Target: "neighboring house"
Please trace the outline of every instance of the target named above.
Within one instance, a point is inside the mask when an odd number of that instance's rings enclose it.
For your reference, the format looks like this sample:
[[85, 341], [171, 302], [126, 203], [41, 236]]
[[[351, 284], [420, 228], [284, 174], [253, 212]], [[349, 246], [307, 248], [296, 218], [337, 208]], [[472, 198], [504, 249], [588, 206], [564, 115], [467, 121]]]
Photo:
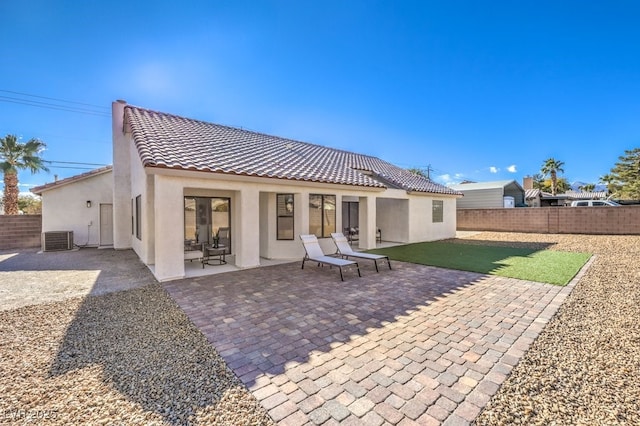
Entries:
[[113, 196], [113, 176], [111, 165], [88, 172], [33, 188], [32, 192], [42, 197], [42, 232], [59, 231], [73, 231], [73, 243], [78, 246], [113, 246], [113, 214], [112, 210]]
[[539, 189], [525, 189], [525, 202], [528, 207], [541, 207], [542, 203], [542, 191]]
[[[329, 234], [357, 224], [359, 231], [359, 246], [364, 249], [375, 248], [377, 230], [382, 229], [383, 240], [404, 243], [454, 238], [456, 230], [456, 199], [462, 195], [457, 191], [411, 173], [378, 158], [135, 107], [119, 101], [113, 103], [113, 168], [112, 172], [113, 244], [116, 249], [132, 248], [160, 281], [183, 278], [185, 274], [184, 249], [186, 242], [211, 243], [223, 229], [230, 254], [227, 258], [239, 268], [259, 267], [261, 259], [301, 259], [304, 251], [298, 235], [308, 233], [317, 235], [327, 254], [335, 250]], [[43, 190], [43, 216], [54, 215], [63, 221], [69, 210], [84, 203], [84, 191], [77, 190], [76, 203], [47, 209], [47, 192]], [[80, 222], [86, 225], [88, 218], [81, 217]]]
[[481, 182], [482, 183], [473, 182], [463, 183], [450, 186], [451, 188], [464, 194], [464, 197], [457, 200], [457, 209], [478, 208], [500, 208], [525, 205], [525, 190], [514, 180], [503, 180], [505, 181]]
[[573, 200], [603, 200], [608, 198], [608, 194], [606, 191], [600, 192], [582, 192], [568, 191], [564, 193], [554, 195], [540, 190], [541, 189], [526, 189], [525, 194], [526, 204], [531, 207], [569, 206]]

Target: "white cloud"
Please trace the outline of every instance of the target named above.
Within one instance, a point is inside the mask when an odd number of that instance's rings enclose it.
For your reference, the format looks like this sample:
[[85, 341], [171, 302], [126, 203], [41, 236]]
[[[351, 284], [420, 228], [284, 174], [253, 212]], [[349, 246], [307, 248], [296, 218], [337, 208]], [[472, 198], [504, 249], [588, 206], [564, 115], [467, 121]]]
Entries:
[[509, 171], [511, 173], [516, 173], [517, 171], [515, 163], [514, 165], [511, 165], [507, 167], [507, 171]]
[[491, 166], [490, 168], [489, 166], [489, 171], [494, 174], [498, 173], [499, 169], [496, 167], [495, 166]]
[[447, 174], [443, 174], [436, 177], [436, 181], [448, 186], [457, 184], [461, 182], [465, 176], [461, 173], [456, 173], [453, 175]]

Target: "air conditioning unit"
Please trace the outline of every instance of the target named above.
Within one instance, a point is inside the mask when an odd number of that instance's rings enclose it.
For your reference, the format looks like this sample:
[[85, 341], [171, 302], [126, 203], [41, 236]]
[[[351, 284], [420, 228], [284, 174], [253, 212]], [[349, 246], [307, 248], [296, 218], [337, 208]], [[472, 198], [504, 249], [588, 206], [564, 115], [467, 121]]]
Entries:
[[52, 231], [48, 232], [42, 232], [42, 250], [45, 252], [50, 251], [54, 251], [69, 250], [73, 249], [73, 231]]

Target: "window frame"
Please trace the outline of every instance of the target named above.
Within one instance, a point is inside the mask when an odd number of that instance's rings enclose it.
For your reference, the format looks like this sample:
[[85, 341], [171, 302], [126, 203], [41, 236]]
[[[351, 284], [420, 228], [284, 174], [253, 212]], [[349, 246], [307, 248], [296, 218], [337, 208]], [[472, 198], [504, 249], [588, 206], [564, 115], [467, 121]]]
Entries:
[[444, 221], [444, 201], [442, 200], [432, 200], [432, 223], [443, 223]]
[[[295, 213], [295, 197], [293, 193], [276, 193], [276, 240], [290, 241], [295, 239], [295, 221], [294, 217]], [[280, 223], [285, 220], [290, 220], [291, 224], [291, 236], [281, 236], [281, 229], [286, 228]], [[281, 203], [279, 199], [283, 198], [282, 204], [285, 206], [284, 212], [280, 208]], [[290, 200], [291, 212], [286, 208], [287, 204], [288, 206]]]
[[[321, 207], [322, 205], [321, 212], [320, 235], [313, 234], [318, 238], [327, 238], [331, 237], [331, 232], [336, 232], [337, 228], [336, 218], [338, 213], [336, 212], [337, 206], [337, 195], [333, 194], [318, 194], [314, 193], [309, 195], [309, 226], [311, 226], [311, 197], [320, 197]], [[333, 231], [329, 230], [329, 232], [325, 229], [326, 215], [327, 211], [332, 211], [333, 221]], [[334, 208], [331, 210], [325, 208], [326, 203], [326, 199], [332, 196], [333, 200]], [[312, 232], [309, 230], [310, 234]]]
[[135, 234], [137, 239], [140, 240], [142, 239], [142, 232], [141, 220], [142, 200], [141, 195], [137, 195], [135, 198], [136, 211], [135, 218], [136, 225]]

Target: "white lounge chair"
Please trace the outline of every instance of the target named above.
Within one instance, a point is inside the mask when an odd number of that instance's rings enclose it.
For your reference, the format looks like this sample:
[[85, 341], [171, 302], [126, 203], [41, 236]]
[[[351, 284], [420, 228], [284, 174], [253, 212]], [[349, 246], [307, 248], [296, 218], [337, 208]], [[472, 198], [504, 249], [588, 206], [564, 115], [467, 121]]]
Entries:
[[375, 265], [376, 271], [379, 272], [378, 263], [376, 263], [380, 260], [385, 261], [388, 265], [390, 270], [391, 268], [389, 257], [385, 255], [372, 254], [353, 251], [351, 247], [347, 238], [341, 233], [332, 233], [331, 236], [337, 248], [337, 254], [347, 259], [351, 257], [356, 258], [371, 260], [373, 260]]
[[338, 267], [340, 271], [341, 280], [344, 281], [342, 268], [346, 266], [356, 266], [359, 276], [361, 276], [360, 270], [357, 262], [335, 257], [325, 255], [321, 248], [315, 235], [300, 235], [305, 251], [305, 255], [302, 262], [302, 269], [304, 269], [305, 261], [311, 261], [321, 264]]

